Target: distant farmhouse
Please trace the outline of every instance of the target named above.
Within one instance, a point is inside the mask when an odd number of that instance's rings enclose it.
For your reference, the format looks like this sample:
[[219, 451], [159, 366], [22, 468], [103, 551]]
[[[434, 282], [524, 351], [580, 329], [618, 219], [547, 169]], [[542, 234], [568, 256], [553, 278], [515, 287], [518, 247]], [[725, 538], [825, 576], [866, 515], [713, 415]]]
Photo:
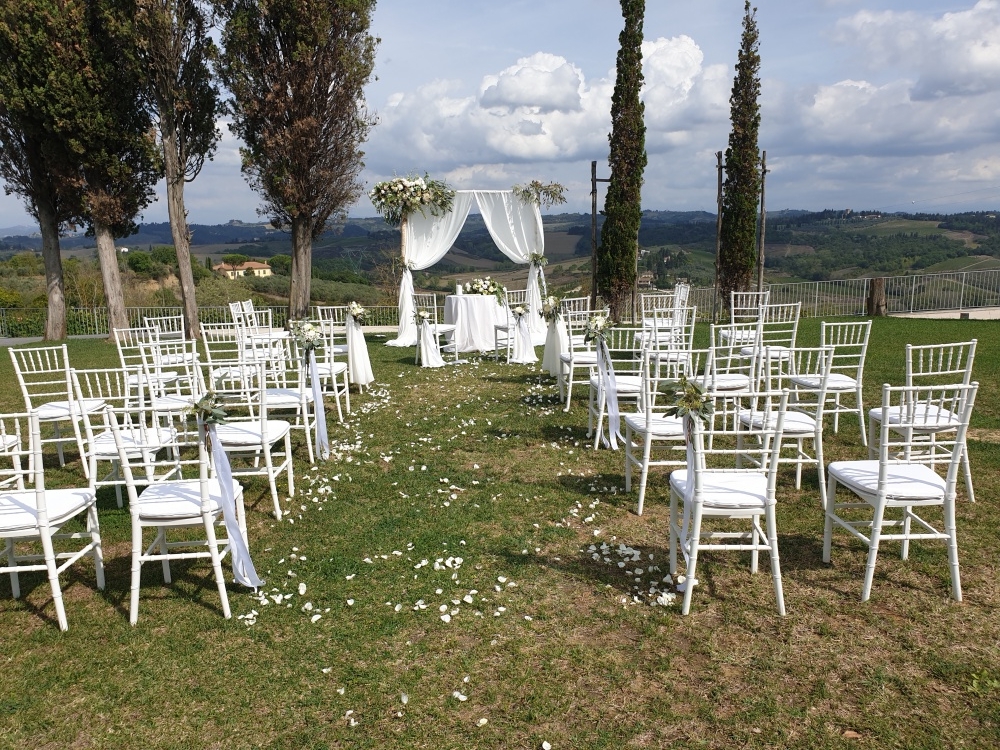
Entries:
[[272, 269], [268, 264], [255, 261], [247, 261], [243, 263], [235, 266], [223, 263], [213, 266], [213, 271], [224, 275], [231, 279], [235, 279], [239, 277], [250, 276], [266, 277], [272, 275]]

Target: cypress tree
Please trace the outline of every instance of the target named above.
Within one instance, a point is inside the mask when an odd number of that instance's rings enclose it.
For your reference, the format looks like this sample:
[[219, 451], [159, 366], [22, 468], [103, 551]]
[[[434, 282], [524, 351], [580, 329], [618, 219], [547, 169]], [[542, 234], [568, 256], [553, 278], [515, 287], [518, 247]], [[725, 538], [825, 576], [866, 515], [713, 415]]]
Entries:
[[756, 242], [757, 209], [761, 185], [758, 139], [760, 120], [759, 37], [755, 18], [756, 8], [751, 9], [750, 2], [746, 0], [741, 43], [731, 97], [731, 131], [725, 158], [726, 179], [723, 188], [721, 240], [718, 277], [719, 290], [725, 305], [729, 305], [730, 291], [749, 291], [757, 256]]
[[638, 234], [641, 217], [641, 191], [643, 171], [647, 162], [645, 147], [644, 105], [638, 96], [643, 82], [641, 48], [643, 37], [644, 0], [621, 0], [624, 28], [619, 37], [620, 47], [617, 58], [616, 82], [612, 100], [612, 131], [609, 137], [611, 177], [606, 197], [600, 247], [598, 251], [598, 288], [610, 306], [612, 319], [620, 320], [635, 283]]

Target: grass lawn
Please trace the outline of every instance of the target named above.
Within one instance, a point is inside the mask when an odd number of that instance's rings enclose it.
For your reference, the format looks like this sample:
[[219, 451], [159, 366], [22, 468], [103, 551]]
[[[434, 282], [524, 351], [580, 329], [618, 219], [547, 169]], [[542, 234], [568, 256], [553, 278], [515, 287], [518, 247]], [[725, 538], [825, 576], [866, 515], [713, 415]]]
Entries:
[[[392, 349], [368, 340], [378, 385], [365, 395], [352, 394], [353, 414], [346, 425], [330, 425], [333, 459], [310, 470], [299, 444], [295, 497], [283, 503], [291, 514], [276, 522], [265, 482], [246, 482], [251, 552], [266, 585], [263, 598], [232, 584], [233, 620], [223, 619], [208, 563], [173, 563], [174, 584], [163, 586], [157, 565], [144, 566], [138, 626], [128, 626], [129, 520], [110, 492], [101, 492], [100, 512], [107, 570], [107, 591], [97, 591], [91, 564], [81, 561], [62, 578], [70, 631], [60, 633], [45, 576], [23, 575], [21, 600], [12, 600], [8, 577], [0, 577], [0, 637], [4, 646], [0, 705], [0, 748], [532, 748], [731, 747], [872, 748], [996, 747], [1000, 740], [1000, 584], [997, 567], [1000, 410], [996, 322], [878, 319], [874, 326], [866, 377], [867, 403], [874, 406], [883, 382], [902, 383], [904, 344], [980, 339], [975, 374], [981, 385], [970, 446], [978, 503], [967, 503], [961, 482], [958, 521], [965, 602], [951, 602], [945, 544], [914, 543], [905, 563], [892, 543], [882, 547], [870, 602], [859, 603], [866, 551], [844, 533], [835, 534], [832, 566], [821, 563], [823, 521], [814, 471], [806, 470], [801, 492], [787, 466], [780, 477], [778, 523], [787, 617], [777, 616], [766, 558], [754, 577], [744, 553], [705, 553], [689, 618], [673, 606], [653, 606], [647, 590], [667, 573], [666, 474], [652, 475], [643, 517], [634, 516], [635, 494], [625, 494], [622, 454], [587, 449], [584, 394], [563, 414], [552, 379], [529, 367], [481, 361], [437, 371], [415, 368], [412, 349]], [[69, 342], [71, 362], [80, 368], [116, 364], [114, 346], [93, 340]], [[827, 460], [864, 457], [855, 420], [824, 441]], [[23, 406], [6, 355], [0, 362], [0, 410], [20, 410]], [[59, 471], [53, 460], [49, 484], [79, 482], [79, 461]], [[798, 337], [803, 346], [818, 343], [819, 321], [804, 319]], [[588, 547], [610, 545], [595, 561]]]

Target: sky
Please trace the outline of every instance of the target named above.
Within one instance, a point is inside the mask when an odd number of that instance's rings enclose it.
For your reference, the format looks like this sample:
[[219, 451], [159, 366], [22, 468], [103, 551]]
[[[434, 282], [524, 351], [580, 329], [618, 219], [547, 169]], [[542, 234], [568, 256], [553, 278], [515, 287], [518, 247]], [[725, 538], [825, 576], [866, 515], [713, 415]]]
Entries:
[[[1000, 0], [757, 0], [762, 84], [760, 148], [767, 152], [767, 210], [840, 208], [945, 212], [1000, 209]], [[607, 177], [608, 133], [622, 10], [616, 0], [378, 0], [371, 29], [380, 39], [374, 80], [366, 90], [366, 102], [379, 120], [365, 146], [365, 188], [394, 175], [427, 174], [460, 189], [503, 189], [535, 179], [567, 186], [567, 204], [554, 210], [590, 212], [590, 161], [598, 161], [598, 177]], [[742, 0], [647, 0], [644, 27], [644, 90], [648, 160], [642, 193], [644, 210], [716, 210], [716, 152], [727, 148], [730, 98], [744, 6]], [[224, 136], [215, 159], [185, 191], [190, 222], [213, 224], [235, 219], [257, 221], [258, 200], [240, 175], [238, 142], [222, 124]], [[32, 224], [16, 196], [0, 197], [0, 227]], [[142, 213], [144, 222], [167, 221], [162, 181], [157, 200]], [[355, 217], [375, 215], [364, 196], [348, 211]]]

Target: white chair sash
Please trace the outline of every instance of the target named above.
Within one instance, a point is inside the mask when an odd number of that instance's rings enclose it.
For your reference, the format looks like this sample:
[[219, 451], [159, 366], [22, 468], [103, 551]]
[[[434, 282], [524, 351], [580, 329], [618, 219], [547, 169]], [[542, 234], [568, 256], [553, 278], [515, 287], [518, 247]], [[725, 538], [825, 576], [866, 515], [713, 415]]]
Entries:
[[353, 316], [348, 314], [346, 318], [349, 379], [350, 383], [364, 386], [374, 381], [374, 377], [364, 334], [362, 329]]
[[518, 316], [515, 324], [513, 333], [514, 337], [512, 355], [510, 361], [516, 363], [530, 364], [538, 361], [532, 342], [532, 334], [529, 328], [528, 317], [532, 314], [531, 312]]
[[330, 453], [329, 441], [327, 431], [324, 402], [320, 379], [318, 373], [314, 349], [309, 349], [308, 356], [309, 377], [312, 389], [315, 414], [315, 439], [317, 451], [322, 460], [328, 460]]
[[612, 450], [618, 450], [618, 439], [623, 439], [621, 433], [621, 423], [615, 375], [614, 369], [606, 342], [599, 337], [597, 348], [597, 361], [600, 386], [608, 408], [609, 424], [609, 443]]
[[543, 369], [554, 377], [558, 377], [561, 367], [561, 355], [569, 351], [569, 340], [565, 323], [561, 317], [557, 317], [548, 324], [542, 363]]
[[218, 477], [221, 491], [223, 516], [229, 540], [231, 561], [236, 583], [256, 589], [264, 585], [263, 581], [258, 577], [236, 514], [232, 472], [228, 457], [217, 437], [215, 424], [207, 424], [216, 476]]
[[421, 367], [427, 367], [436, 368], [445, 366], [445, 363], [440, 353], [437, 340], [433, 333], [429, 322], [425, 321], [419, 325]]

